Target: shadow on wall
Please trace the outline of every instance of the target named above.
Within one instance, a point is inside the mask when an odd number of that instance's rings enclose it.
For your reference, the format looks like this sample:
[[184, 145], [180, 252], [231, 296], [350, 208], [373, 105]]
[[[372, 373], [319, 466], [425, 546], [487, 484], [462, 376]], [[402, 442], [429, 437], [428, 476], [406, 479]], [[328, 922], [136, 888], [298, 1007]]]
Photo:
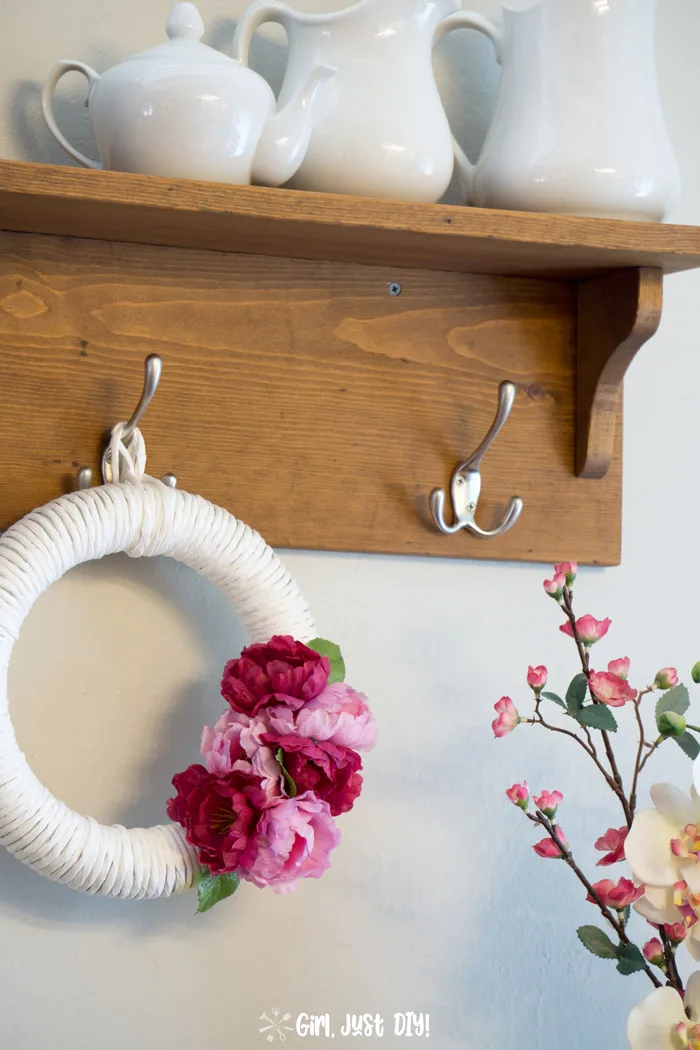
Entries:
[[[204, 656], [204, 665], [212, 670], [206, 679], [185, 684], [161, 718], [152, 759], [141, 769], [139, 779], [131, 785], [130, 800], [115, 813], [113, 821], [129, 827], [148, 826], [167, 822], [163, 801], [172, 794], [171, 776], [198, 759], [198, 744], [204, 724], [213, 724], [225, 707], [219, 693], [220, 672], [227, 660], [239, 652], [245, 641], [244, 630], [230, 602], [214, 585], [201, 582], [196, 572], [165, 557], [133, 560], [122, 554], [72, 570], [76, 574], [90, 574], [90, 587], [112, 582], [137, 590], [147, 588], [175, 610], [197, 640]], [[99, 925], [129, 925], [147, 933], [178, 921], [190, 923], [195, 899], [187, 892], [166, 900], [133, 902], [90, 896], [40, 877], [0, 846], [0, 910], [10, 913], [21, 913], [40, 924], [53, 923], [60, 925], [77, 922]]]

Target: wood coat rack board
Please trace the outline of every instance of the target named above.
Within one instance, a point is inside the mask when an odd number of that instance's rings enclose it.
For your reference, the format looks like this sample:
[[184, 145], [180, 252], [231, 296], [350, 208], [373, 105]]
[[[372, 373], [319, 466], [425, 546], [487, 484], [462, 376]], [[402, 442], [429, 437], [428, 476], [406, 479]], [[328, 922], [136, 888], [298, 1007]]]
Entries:
[[[700, 229], [412, 204], [191, 182], [0, 161], [0, 474], [3, 478], [0, 528], [72, 486], [78, 465], [97, 467], [106, 430], [135, 407], [145, 354], [161, 353], [165, 365], [162, 385], [144, 423], [151, 473], [175, 472], [181, 485], [229, 508], [280, 547], [540, 561], [574, 557], [583, 563], [616, 564], [620, 559], [621, 487], [621, 388], [626, 368], [660, 322], [663, 274], [700, 266]], [[451, 470], [478, 446], [493, 418], [500, 381], [516, 382], [518, 392], [511, 418], [484, 460], [479, 522], [486, 528], [498, 523], [511, 496], [522, 496], [526, 508], [513, 530], [494, 540], [441, 535], [430, 520], [427, 497], [434, 487], [448, 487]]]

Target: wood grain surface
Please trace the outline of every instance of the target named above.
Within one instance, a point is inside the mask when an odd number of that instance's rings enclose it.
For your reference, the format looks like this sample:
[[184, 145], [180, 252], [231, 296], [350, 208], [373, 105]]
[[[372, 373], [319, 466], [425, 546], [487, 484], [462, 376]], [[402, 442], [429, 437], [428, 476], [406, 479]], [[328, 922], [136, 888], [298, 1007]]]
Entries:
[[[255, 527], [275, 546], [286, 547], [543, 561], [574, 558], [584, 563], [616, 564], [620, 554], [621, 470], [620, 431], [617, 427], [611, 470], [602, 481], [574, 477], [577, 300], [575, 283], [421, 270], [402, 265], [375, 267], [2, 232], [0, 236], [0, 462], [2, 527], [70, 487], [80, 464], [96, 468], [108, 428], [131, 413], [140, 393], [144, 356], [155, 351], [164, 357], [163, 380], [143, 423], [150, 473], [175, 472], [182, 486], [218, 502]], [[435, 486], [447, 486], [452, 468], [478, 445], [495, 411], [498, 383], [506, 378], [517, 383], [518, 393], [511, 419], [484, 460], [482, 501], [477, 518], [487, 528], [498, 522], [512, 494], [526, 501], [521, 521], [505, 536], [488, 542], [466, 535], [442, 536], [428, 518], [428, 495]], [[401, 282], [401, 296], [389, 296], [389, 281]]]
[[299, 258], [477, 273], [568, 278], [580, 278], [630, 267], [652, 266], [666, 273], [700, 267], [700, 228], [386, 201], [294, 191], [234, 186], [8, 161], [0, 161], [0, 229]]

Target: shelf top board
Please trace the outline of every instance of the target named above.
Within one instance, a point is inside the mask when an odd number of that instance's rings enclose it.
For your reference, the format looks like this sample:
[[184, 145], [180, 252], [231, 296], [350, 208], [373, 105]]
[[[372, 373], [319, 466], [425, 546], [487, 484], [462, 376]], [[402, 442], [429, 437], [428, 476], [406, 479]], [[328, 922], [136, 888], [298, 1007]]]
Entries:
[[0, 160], [0, 229], [16, 231], [274, 256], [489, 274], [574, 279], [631, 267], [655, 267], [671, 273], [700, 267], [700, 228], [378, 200], [344, 196], [209, 183]]

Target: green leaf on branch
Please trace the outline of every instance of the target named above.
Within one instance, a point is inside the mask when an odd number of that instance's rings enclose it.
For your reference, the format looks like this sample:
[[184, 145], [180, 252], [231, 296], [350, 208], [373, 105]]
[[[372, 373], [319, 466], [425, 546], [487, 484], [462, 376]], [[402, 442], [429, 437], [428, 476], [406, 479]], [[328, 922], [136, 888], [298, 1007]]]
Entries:
[[566, 709], [566, 705], [564, 701], [557, 694], [550, 692], [544, 691], [541, 695], [542, 698], [547, 699], [555, 703], [561, 707], [561, 708]]
[[576, 718], [583, 705], [586, 698], [588, 686], [588, 680], [585, 674], [579, 673], [573, 679], [569, 685], [566, 695], [566, 706], [569, 714]]
[[297, 787], [295, 782], [291, 775], [286, 768], [284, 761], [284, 753], [281, 747], [278, 747], [275, 753], [275, 757], [281, 769], [285, 784], [285, 788], [288, 796], [292, 798], [296, 797], [298, 793]]
[[667, 712], [672, 712], [676, 714], [683, 715], [688, 709], [690, 705], [690, 700], [688, 690], [685, 685], [680, 684], [664, 692], [658, 701], [655, 710], [657, 722], [661, 715]]
[[329, 684], [340, 682], [344, 682], [346, 669], [340, 648], [337, 644], [322, 638], [316, 638], [308, 643], [308, 647], [314, 650], [322, 656], [326, 656], [329, 660], [331, 668], [330, 676], [328, 680]]
[[599, 958], [614, 959], [618, 959], [618, 949], [613, 943], [605, 932], [597, 927], [590, 925], [580, 927], [576, 932], [579, 939], [585, 948], [590, 952]]
[[218, 875], [213, 875], [204, 867], [199, 876], [197, 884], [198, 906], [197, 913], [203, 913], [208, 911], [221, 901], [233, 895], [236, 891], [240, 883], [239, 877], [235, 872]]
[[578, 722], [586, 727], [609, 732], [616, 732], [618, 727], [617, 723], [611, 711], [607, 706], [601, 705], [590, 705], [580, 709], [580, 710], [575, 716]]
[[620, 945], [617, 951], [618, 964], [616, 969], [623, 975], [629, 975], [645, 969], [645, 961], [641, 951], [636, 945], [629, 943]]
[[675, 738], [675, 741], [688, 757], [693, 760], [697, 758], [700, 753], [700, 745], [696, 739], [689, 732], [685, 732], [679, 737]]

